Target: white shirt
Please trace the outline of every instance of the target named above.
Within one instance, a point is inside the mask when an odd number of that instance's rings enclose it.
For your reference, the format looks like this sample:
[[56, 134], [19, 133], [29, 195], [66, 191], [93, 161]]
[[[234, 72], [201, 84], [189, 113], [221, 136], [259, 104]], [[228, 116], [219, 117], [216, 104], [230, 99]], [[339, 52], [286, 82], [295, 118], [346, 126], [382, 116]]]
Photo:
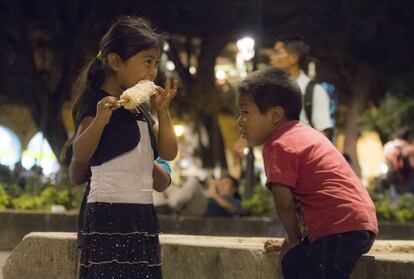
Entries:
[[91, 175], [90, 191], [88, 197], [88, 203], [95, 202], [126, 203], [153, 204], [153, 199], [152, 195], [153, 189], [153, 179], [152, 175], [154, 155], [151, 144], [151, 140], [148, 131], [147, 123], [143, 121], [137, 121], [140, 131], [140, 140], [137, 146], [128, 152], [120, 155], [100, 165], [91, 167], [92, 177]]
[[[316, 130], [322, 131], [328, 128], [334, 127], [330, 118], [329, 104], [330, 102], [328, 93], [317, 83], [314, 88], [312, 104], [312, 122]], [[297, 80], [296, 80], [300, 88], [302, 94], [304, 97], [305, 93], [306, 87], [310, 81], [310, 79], [302, 70], [301, 72]], [[309, 121], [304, 110], [303, 107], [300, 116], [300, 121], [305, 124], [309, 126]]]

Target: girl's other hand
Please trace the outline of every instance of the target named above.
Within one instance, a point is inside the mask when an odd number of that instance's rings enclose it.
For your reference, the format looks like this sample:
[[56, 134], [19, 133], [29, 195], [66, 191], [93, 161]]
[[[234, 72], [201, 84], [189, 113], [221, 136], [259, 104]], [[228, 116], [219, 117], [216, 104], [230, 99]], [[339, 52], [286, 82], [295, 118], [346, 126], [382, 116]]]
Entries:
[[167, 78], [166, 82], [165, 89], [159, 86], [156, 86], [156, 90], [157, 92], [154, 97], [154, 106], [158, 113], [159, 112], [164, 111], [169, 109], [170, 104], [172, 100], [176, 95], [177, 94], [178, 82], [177, 80], [174, 80], [172, 88], [171, 85], [171, 79]]
[[107, 96], [100, 100], [97, 104], [97, 109], [96, 120], [100, 122], [101, 124], [106, 125], [109, 123], [111, 116], [113, 111], [119, 108], [120, 106], [118, 103], [116, 98], [112, 96]]

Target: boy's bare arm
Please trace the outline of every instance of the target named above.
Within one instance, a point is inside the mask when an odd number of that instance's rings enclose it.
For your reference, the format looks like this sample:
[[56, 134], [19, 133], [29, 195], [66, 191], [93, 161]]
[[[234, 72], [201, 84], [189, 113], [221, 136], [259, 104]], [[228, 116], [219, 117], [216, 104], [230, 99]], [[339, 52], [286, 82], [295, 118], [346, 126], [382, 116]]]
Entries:
[[295, 202], [294, 201], [293, 194], [289, 186], [281, 184], [275, 183], [271, 183], [270, 188], [273, 194], [273, 197], [277, 214], [285, 229], [287, 233], [287, 241], [290, 246], [295, 246], [300, 243], [301, 239], [301, 235], [300, 226], [299, 222], [297, 218]]

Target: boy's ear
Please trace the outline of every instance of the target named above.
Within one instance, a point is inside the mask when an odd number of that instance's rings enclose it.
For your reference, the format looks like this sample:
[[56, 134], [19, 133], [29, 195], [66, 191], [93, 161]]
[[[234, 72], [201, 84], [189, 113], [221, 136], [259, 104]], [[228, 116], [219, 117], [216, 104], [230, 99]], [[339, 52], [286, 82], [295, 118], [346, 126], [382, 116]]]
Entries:
[[283, 108], [279, 106], [275, 106], [277, 107], [272, 108], [272, 123], [275, 124], [279, 123], [280, 121], [281, 120], [285, 118], [285, 112]]
[[117, 71], [118, 71], [123, 62], [123, 61], [118, 54], [114, 53], [110, 53], [107, 57], [108, 63], [112, 70]]

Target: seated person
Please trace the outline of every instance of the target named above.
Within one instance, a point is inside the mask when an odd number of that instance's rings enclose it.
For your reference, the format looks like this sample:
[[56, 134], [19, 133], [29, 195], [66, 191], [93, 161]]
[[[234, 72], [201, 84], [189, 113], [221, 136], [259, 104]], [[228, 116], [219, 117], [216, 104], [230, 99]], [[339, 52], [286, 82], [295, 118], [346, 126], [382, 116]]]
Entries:
[[209, 183], [209, 188], [205, 191], [202, 186], [205, 175], [198, 175], [202, 172], [187, 172], [185, 181], [182, 186], [171, 185], [165, 192], [159, 193], [154, 191], [154, 203], [159, 213], [169, 213], [176, 212], [184, 216], [228, 217], [239, 214], [241, 210], [241, 201], [238, 192], [238, 183], [236, 179], [228, 175], [223, 177], [219, 180], [211, 179]]
[[207, 207], [204, 216], [209, 217], [231, 217], [235, 215], [240, 215], [241, 211], [241, 198], [238, 192], [238, 188], [239, 184], [237, 180], [233, 177], [229, 175], [225, 175], [218, 180], [210, 180], [208, 190], [204, 192], [204, 196], [208, 199]]

